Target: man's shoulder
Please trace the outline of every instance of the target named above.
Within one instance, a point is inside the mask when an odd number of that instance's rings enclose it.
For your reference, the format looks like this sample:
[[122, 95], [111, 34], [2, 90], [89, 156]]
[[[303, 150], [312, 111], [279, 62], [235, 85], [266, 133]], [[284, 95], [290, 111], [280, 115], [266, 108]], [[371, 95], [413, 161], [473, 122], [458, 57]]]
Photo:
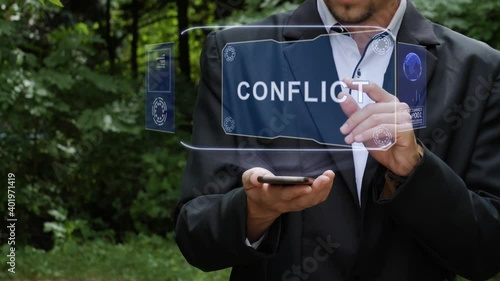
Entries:
[[436, 35], [439, 39], [440, 43], [438, 46], [438, 52], [452, 54], [452, 56], [457, 58], [460, 62], [464, 59], [476, 59], [481, 61], [494, 67], [495, 69], [500, 70], [500, 52], [481, 41], [474, 39], [436, 23], [433, 23], [433, 28]]

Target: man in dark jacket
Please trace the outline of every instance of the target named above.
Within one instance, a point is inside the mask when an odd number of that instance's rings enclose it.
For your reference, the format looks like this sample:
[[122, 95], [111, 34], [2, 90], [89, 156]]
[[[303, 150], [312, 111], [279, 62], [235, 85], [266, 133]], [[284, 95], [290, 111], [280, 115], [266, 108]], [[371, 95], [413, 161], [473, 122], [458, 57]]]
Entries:
[[[221, 66], [222, 50], [227, 43], [270, 39], [291, 43], [311, 39], [346, 25], [386, 27], [396, 41], [423, 46], [427, 49], [427, 126], [423, 129], [399, 132], [395, 144], [386, 151], [371, 151], [366, 153], [293, 151], [274, 152], [248, 151], [192, 151], [183, 177], [181, 198], [175, 215], [177, 243], [187, 260], [193, 265], [205, 271], [233, 267], [231, 280], [420, 280], [433, 281], [454, 280], [458, 274], [470, 279], [485, 280], [500, 271], [500, 125], [500, 54], [486, 45], [428, 21], [421, 16], [409, 0], [307, 0], [293, 12], [271, 16], [259, 24], [270, 28], [241, 27], [212, 33], [208, 36], [201, 58], [202, 74], [194, 118], [193, 145], [202, 147], [253, 148], [325, 148], [312, 141], [279, 138], [271, 141], [225, 134], [221, 125]], [[404, 117], [407, 106], [376, 84], [368, 85], [364, 90], [372, 102], [371, 106], [359, 106], [351, 96], [341, 106], [348, 119], [342, 128], [331, 128], [344, 134], [346, 144], [353, 146], [368, 142], [374, 128], [397, 111]], [[258, 183], [257, 175], [308, 175], [316, 178], [312, 184], [284, 187]], [[359, 60], [357, 65], [363, 65], [364, 54], [372, 50], [373, 38], [354, 34], [345, 40], [355, 43], [352, 57]], [[350, 64], [335, 56], [340, 50], [332, 43], [333, 57], [339, 73], [339, 63]], [[298, 48], [286, 48], [282, 50], [292, 57]], [[291, 71], [300, 76], [300, 66], [296, 67], [290, 62]], [[350, 88], [355, 89], [349, 80], [344, 80]]]

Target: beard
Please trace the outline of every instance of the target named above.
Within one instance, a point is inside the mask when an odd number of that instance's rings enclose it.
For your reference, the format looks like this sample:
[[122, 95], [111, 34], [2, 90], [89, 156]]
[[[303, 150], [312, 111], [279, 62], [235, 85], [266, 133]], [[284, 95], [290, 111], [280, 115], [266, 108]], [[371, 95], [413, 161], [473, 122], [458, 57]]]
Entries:
[[341, 7], [337, 6], [327, 5], [330, 12], [335, 19], [340, 23], [345, 25], [354, 24], [359, 24], [364, 22], [371, 18], [375, 12], [375, 8], [372, 2], [369, 6], [360, 8], [352, 5], [342, 5]]

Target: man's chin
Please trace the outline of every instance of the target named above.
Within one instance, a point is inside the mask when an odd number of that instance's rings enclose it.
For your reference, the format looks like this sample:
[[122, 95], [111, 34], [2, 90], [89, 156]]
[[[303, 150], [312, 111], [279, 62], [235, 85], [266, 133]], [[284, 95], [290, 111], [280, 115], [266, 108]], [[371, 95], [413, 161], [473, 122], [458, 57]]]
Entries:
[[334, 6], [334, 2], [325, 1], [330, 12], [336, 20], [342, 24], [347, 25], [351, 25], [360, 24], [367, 21], [372, 17], [374, 12], [374, 8], [371, 3], [358, 3], [358, 1], [352, 0], [342, 0], [341, 4], [337, 1]]
[[367, 21], [373, 14], [372, 10], [368, 9], [363, 9], [352, 6], [344, 6], [340, 8], [329, 9], [335, 19], [341, 23], [345, 25], [351, 25], [360, 24]]

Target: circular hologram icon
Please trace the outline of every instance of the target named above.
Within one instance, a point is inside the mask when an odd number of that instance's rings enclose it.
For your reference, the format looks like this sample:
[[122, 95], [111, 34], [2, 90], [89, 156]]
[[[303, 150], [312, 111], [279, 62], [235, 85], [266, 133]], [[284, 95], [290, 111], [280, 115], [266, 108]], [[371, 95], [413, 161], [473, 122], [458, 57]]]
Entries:
[[413, 82], [419, 79], [422, 73], [422, 65], [420, 57], [417, 54], [413, 53], [409, 53], [405, 58], [403, 65], [403, 67], [404, 73], [407, 79]]
[[373, 133], [373, 140], [375, 144], [381, 148], [387, 147], [388, 146], [392, 144], [392, 135], [390, 131], [386, 128], [381, 126], [376, 129]]
[[372, 44], [373, 51], [377, 54], [380, 55], [384, 55], [388, 53], [392, 48], [393, 44], [389, 36], [383, 36], [383, 37], [376, 38]]
[[234, 60], [236, 56], [236, 51], [234, 47], [233, 46], [229, 46], [225, 48], [224, 52], [224, 56], [226, 60], [226, 61], [230, 62], [234, 61]]
[[233, 132], [235, 128], [235, 122], [233, 118], [229, 116], [224, 119], [223, 126], [226, 132], [229, 133]]
[[161, 126], [166, 122], [167, 118], [167, 105], [165, 101], [161, 97], [157, 97], [154, 101], [152, 106], [152, 110], [153, 120], [154, 121], [156, 125]]

